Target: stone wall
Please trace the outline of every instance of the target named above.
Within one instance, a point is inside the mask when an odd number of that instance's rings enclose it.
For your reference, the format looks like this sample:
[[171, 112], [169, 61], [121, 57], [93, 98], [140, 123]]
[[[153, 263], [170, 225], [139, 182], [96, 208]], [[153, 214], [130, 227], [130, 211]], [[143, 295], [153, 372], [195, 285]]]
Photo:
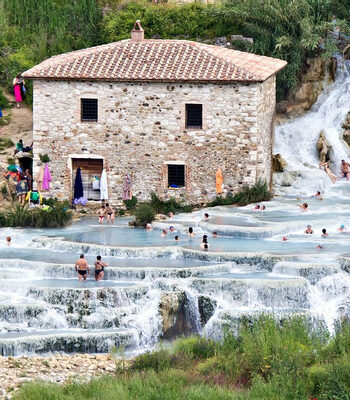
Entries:
[[[266, 83], [218, 85], [214, 84], [203, 85], [147, 83], [82, 82], [34, 80], [34, 173], [36, 172], [39, 154], [49, 153], [51, 160], [52, 194], [61, 198], [70, 198], [72, 189], [71, 158], [102, 158], [108, 175], [109, 197], [113, 203], [121, 200], [126, 172], [131, 175], [133, 193], [141, 200], [148, 199], [151, 191], [155, 191], [164, 198], [175, 197], [194, 203], [203, 203], [215, 197], [215, 173], [218, 167], [223, 169], [225, 192], [233, 191], [245, 184], [254, 184], [259, 177], [270, 180], [271, 170], [271, 126], [275, 102], [275, 78], [271, 77]], [[176, 162], [186, 164], [186, 188], [167, 189], [167, 162]], [[203, 130], [185, 130], [185, 103], [203, 103]], [[80, 98], [98, 98], [98, 122], [80, 122]]]

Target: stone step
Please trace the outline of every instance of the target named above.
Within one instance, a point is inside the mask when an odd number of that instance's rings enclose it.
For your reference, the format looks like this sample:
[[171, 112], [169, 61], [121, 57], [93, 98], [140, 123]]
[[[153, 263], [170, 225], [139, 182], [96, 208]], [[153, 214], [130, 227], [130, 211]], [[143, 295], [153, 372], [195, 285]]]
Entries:
[[273, 279], [251, 279], [243, 278], [239, 279], [221, 278], [190, 278], [190, 286], [197, 293], [203, 293], [211, 295], [215, 298], [221, 297], [233, 305], [248, 306], [252, 308], [268, 308], [272, 310], [276, 308], [285, 308], [292, 309], [309, 308], [308, 287], [308, 283], [305, 279], [301, 278]]
[[20, 332], [0, 334], [0, 355], [5, 356], [17, 356], [27, 354], [33, 354], [57, 352], [72, 353], [107, 353], [114, 347], [118, 348], [122, 347], [126, 349], [131, 348], [135, 343], [136, 331], [128, 329], [119, 329], [115, 330], [93, 330], [95, 331], [83, 330], [59, 331], [60, 330], [46, 331]]
[[331, 275], [340, 271], [340, 268], [339, 264], [333, 261], [325, 262], [299, 262], [283, 261], [277, 263], [274, 267], [273, 272], [292, 276], [298, 276], [303, 277], [309, 280], [311, 284], [314, 284], [326, 276]]

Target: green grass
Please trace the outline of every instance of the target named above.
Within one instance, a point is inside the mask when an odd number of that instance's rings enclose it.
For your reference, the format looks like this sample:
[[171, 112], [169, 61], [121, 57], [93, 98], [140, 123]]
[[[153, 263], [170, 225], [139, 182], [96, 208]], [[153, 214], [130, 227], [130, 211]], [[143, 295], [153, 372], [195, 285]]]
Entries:
[[222, 399], [239, 400], [329, 400], [350, 400], [350, 322], [344, 320], [332, 338], [323, 330], [312, 327], [309, 321], [301, 317], [294, 317], [278, 320], [270, 316], [262, 316], [254, 319], [242, 319], [238, 333], [227, 332], [221, 342], [197, 337], [182, 338], [177, 340], [171, 348], [146, 353], [136, 357], [128, 368], [117, 372], [115, 376], [106, 377], [87, 383], [69, 383], [62, 386], [54, 384], [32, 383], [24, 385], [14, 397], [15, 400], [127, 400], [218, 400]]

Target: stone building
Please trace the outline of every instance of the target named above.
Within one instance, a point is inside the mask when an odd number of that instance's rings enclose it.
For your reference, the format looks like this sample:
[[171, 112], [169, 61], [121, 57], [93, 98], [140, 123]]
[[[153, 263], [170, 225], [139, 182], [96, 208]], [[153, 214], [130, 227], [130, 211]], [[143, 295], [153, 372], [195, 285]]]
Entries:
[[49, 154], [52, 178], [52, 194], [60, 198], [71, 198], [76, 168], [80, 165], [83, 175], [84, 195], [90, 199], [99, 199], [99, 192], [92, 189], [91, 179], [106, 168], [108, 179], [109, 199], [113, 202], [121, 201], [126, 173], [131, 177], [133, 194], [142, 200], [148, 199], [152, 190], [163, 198], [175, 197], [194, 203], [203, 203], [215, 197], [215, 174], [219, 166], [224, 174], [224, 192], [233, 192], [242, 185], [252, 185], [260, 178], [270, 182], [271, 177], [272, 135], [275, 106], [275, 74], [287, 64], [281, 60], [185, 40], [146, 40], [141, 25], [136, 23], [130, 39], [55, 56], [23, 73], [23, 77], [33, 79], [34, 89], [33, 115], [34, 169], [35, 175], [40, 154]]

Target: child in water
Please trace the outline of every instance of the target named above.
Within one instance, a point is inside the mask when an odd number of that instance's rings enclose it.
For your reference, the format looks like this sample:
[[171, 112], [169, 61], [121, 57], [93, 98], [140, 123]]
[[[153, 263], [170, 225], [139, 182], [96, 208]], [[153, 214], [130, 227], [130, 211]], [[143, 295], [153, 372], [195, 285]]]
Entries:
[[102, 205], [100, 210], [98, 211], [99, 219], [99, 224], [103, 224], [104, 218], [105, 218], [106, 210], [104, 205]]

